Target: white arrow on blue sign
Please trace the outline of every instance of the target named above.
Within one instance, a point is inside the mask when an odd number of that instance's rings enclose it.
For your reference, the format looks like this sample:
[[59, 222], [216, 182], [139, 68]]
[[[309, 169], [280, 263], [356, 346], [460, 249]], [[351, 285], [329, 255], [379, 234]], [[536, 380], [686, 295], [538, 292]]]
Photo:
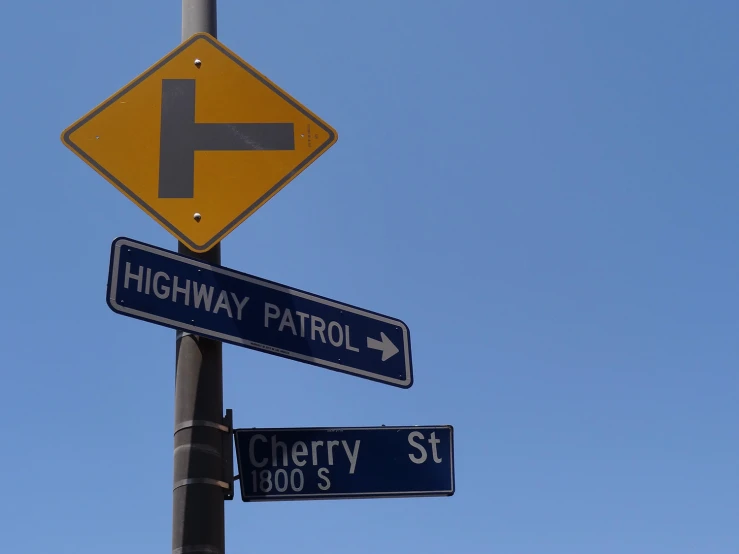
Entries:
[[294, 428], [272, 429], [238, 429], [234, 431], [242, 497], [243, 501], [298, 500], [405, 497], [452, 496], [455, 490], [454, 466], [453, 428], [449, 426], [383, 427], [360, 428]]
[[113, 240], [106, 299], [110, 308], [117, 313], [229, 343], [403, 388], [410, 388], [413, 380], [409, 330], [403, 321], [220, 266], [210, 264], [124, 237]]

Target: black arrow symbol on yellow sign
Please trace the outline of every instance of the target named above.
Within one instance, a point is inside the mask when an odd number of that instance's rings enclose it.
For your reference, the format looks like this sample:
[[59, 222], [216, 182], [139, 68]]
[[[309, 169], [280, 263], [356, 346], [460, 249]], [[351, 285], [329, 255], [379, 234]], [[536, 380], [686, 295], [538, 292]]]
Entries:
[[196, 81], [192, 79], [163, 79], [162, 84], [162, 99], [158, 197], [163, 198], [194, 198], [194, 167], [196, 151], [282, 151], [295, 149], [294, 127], [293, 123], [195, 123], [195, 111]]

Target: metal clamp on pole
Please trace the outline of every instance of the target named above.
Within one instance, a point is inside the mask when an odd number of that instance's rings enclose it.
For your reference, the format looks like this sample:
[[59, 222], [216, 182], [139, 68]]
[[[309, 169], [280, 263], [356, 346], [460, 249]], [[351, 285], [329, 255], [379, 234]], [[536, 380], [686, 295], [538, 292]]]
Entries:
[[173, 490], [174, 490], [183, 486], [196, 484], [205, 485], [209, 485], [219, 487], [225, 490], [229, 490], [229, 488], [233, 486], [225, 482], [207, 478], [190, 478], [175, 482], [173, 486]]
[[209, 427], [217, 429], [226, 433], [232, 433], [232, 429], [222, 423], [218, 423], [210, 421], [202, 420], [188, 420], [181, 423], [175, 426], [174, 435], [185, 429], [197, 427]]
[[226, 409], [226, 414], [224, 418], [224, 425], [228, 430], [224, 433], [222, 454], [224, 477], [224, 481], [230, 485], [224, 495], [225, 500], [233, 500], [234, 496], [234, 474], [233, 451], [233, 418], [231, 409]]

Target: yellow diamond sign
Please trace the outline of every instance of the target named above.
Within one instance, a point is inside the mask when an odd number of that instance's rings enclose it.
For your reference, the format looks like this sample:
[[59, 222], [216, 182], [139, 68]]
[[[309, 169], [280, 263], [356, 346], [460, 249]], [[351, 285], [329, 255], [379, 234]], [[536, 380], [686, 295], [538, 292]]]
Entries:
[[337, 141], [337, 132], [209, 34], [196, 34], [118, 92], [65, 130], [61, 136], [64, 144], [192, 250], [202, 252], [209, 250], [286, 185]]

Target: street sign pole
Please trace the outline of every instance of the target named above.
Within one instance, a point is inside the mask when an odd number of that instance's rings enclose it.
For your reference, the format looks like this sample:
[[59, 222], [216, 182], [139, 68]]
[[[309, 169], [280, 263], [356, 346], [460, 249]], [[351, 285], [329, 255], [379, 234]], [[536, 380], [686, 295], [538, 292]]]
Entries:
[[[176, 347], [174, 457], [172, 554], [223, 554], [225, 550], [224, 500], [227, 487], [223, 470], [224, 446], [223, 433], [228, 431], [223, 419], [222, 343], [185, 332], [177, 331]], [[182, 41], [196, 33], [205, 32], [217, 37], [216, 0], [182, 0]], [[195, 253], [181, 242], [177, 245], [179, 253], [200, 259], [209, 263], [221, 264], [220, 242], [204, 253]]]

